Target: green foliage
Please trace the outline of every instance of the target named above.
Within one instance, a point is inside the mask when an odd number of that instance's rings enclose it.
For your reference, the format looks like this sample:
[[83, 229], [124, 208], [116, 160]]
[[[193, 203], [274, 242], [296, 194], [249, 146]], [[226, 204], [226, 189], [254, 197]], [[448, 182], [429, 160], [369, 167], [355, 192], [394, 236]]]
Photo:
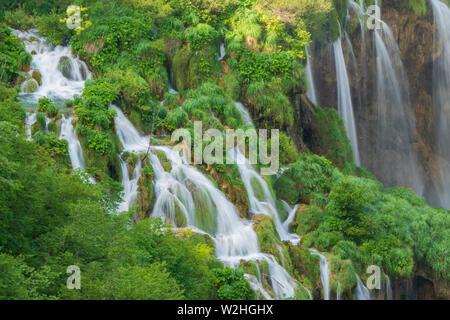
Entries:
[[42, 36], [46, 37], [56, 45], [64, 45], [68, 44], [72, 32], [65, 23], [61, 23], [60, 19], [64, 16], [56, 13], [52, 13], [47, 15], [38, 17], [36, 20], [37, 27], [39, 31]]
[[242, 271], [243, 270], [237, 269], [225, 268], [223, 269], [218, 269], [214, 270], [215, 276], [215, 284], [217, 288], [217, 294], [219, 299], [226, 300], [251, 300], [256, 298], [255, 294], [249, 284], [246, 280]]
[[24, 8], [18, 8], [18, 9], [10, 11], [6, 11], [4, 16], [4, 20], [8, 26], [10, 26], [16, 29], [27, 30], [33, 28], [35, 24], [35, 18], [28, 14], [22, 9]]
[[18, 70], [30, 64], [31, 62], [31, 55], [27, 53], [24, 49], [23, 45], [18, 41], [17, 37], [10, 33], [9, 29], [5, 24], [0, 24], [0, 82], [13, 82], [17, 78], [18, 74]]
[[328, 194], [331, 190], [333, 178], [333, 168], [331, 162], [324, 158], [316, 155], [302, 154], [294, 166], [285, 171], [283, 175], [273, 184], [278, 197], [287, 201], [292, 204], [300, 202], [308, 203], [312, 201], [321, 206], [326, 203]]
[[331, 212], [332, 218], [330, 222], [332, 230], [339, 231], [343, 233], [345, 237], [358, 243], [371, 235], [373, 229], [372, 225], [374, 222], [368, 214], [367, 207], [373, 199], [373, 197], [364, 181], [353, 177], [346, 177], [334, 185], [329, 196], [329, 203], [326, 209]]
[[44, 97], [39, 98], [37, 110], [41, 112], [45, 112], [49, 118], [52, 118], [56, 117], [59, 113], [59, 106], [56, 105], [52, 103], [51, 99], [48, 98], [44, 96]]
[[89, 12], [89, 16], [92, 22], [91, 26], [79, 34], [72, 37], [71, 42], [73, 49], [79, 53], [81, 57], [89, 60], [91, 64], [98, 72], [103, 72], [112, 67], [132, 67], [137, 66], [143, 50], [137, 51], [142, 48], [142, 41], [146, 40], [150, 41], [153, 40], [153, 22], [151, 18], [143, 13], [123, 6], [120, 7], [113, 4], [104, 4], [98, 1], [94, 6], [88, 7]]
[[331, 108], [325, 111], [321, 108], [317, 106], [314, 113], [316, 129], [314, 133], [314, 137], [311, 143], [313, 151], [317, 153], [321, 153], [335, 165], [341, 169], [344, 173], [352, 173], [355, 169], [353, 158], [353, 153], [350, 142], [347, 135], [344, 123], [336, 109]]
[[218, 34], [216, 30], [208, 24], [200, 23], [194, 27], [190, 27], [185, 30], [184, 34], [186, 41], [190, 43], [192, 49], [199, 49], [207, 45], [212, 44], [217, 41]]

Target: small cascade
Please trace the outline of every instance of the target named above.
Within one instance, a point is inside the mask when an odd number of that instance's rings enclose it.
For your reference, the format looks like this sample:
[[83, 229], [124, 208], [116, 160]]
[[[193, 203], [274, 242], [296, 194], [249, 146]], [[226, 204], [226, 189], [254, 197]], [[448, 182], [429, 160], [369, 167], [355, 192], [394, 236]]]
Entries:
[[355, 293], [356, 300], [370, 300], [371, 298], [370, 292], [364, 284], [360, 278], [356, 273], [355, 276], [357, 280], [357, 286], [354, 293]]
[[222, 61], [226, 54], [225, 49], [224, 43], [222, 42], [221, 41], [220, 47], [218, 61]]
[[84, 159], [82, 150], [81, 145], [76, 135], [74, 128], [72, 124], [73, 116], [67, 116], [63, 115], [61, 119], [61, 127], [59, 139], [64, 139], [68, 141], [68, 147], [69, 155], [72, 165], [72, 169], [85, 169]]
[[337, 287], [336, 292], [337, 290], [336, 295], [336, 300], [341, 300], [341, 293], [340, 282], [341, 281], [337, 280]]
[[437, 143], [437, 152], [440, 159], [439, 170], [440, 180], [437, 184], [437, 190], [439, 201], [438, 205], [450, 209], [450, 146], [448, 142], [450, 135], [450, 8], [440, 0], [431, 0], [434, 16], [435, 24], [437, 28], [434, 38], [434, 54], [437, 58], [433, 63], [433, 103], [435, 118], [435, 132]]
[[[126, 117], [121, 110], [121, 109], [111, 104], [110, 109], [116, 110], [115, 126], [117, 134], [123, 146], [123, 151], [120, 157], [122, 177], [122, 184], [124, 188], [124, 193], [122, 198], [123, 202], [120, 203], [118, 210], [120, 212], [129, 210], [136, 202], [138, 191], [138, 184], [142, 169], [142, 164], [138, 154], [149, 152], [150, 136], [141, 136], [133, 125]], [[129, 152], [137, 154], [138, 156], [133, 172], [130, 178], [127, 162], [123, 158], [123, 152]]]
[[309, 100], [315, 104], [318, 104], [315, 85], [314, 80], [313, 70], [312, 63], [313, 63], [312, 58], [309, 47], [307, 46], [306, 48], [305, 46], [307, 58], [307, 62], [305, 70], [306, 77], [308, 85], [307, 98], [308, 96]]
[[141, 161], [138, 157], [131, 179], [129, 176], [128, 167], [126, 162], [121, 158], [122, 182], [124, 189], [123, 202], [120, 203], [118, 210], [118, 212], [126, 211], [130, 209], [136, 202], [138, 191], [138, 183], [142, 170]]
[[150, 136], [141, 136], [133, 125], [126, 117], [123, 113], [121, 109], [111, 104], [110, 108], [116, 111], [117, 115], [115, 119], [115, 125], [118, 136], [122, 144], [124, 153], [126, 151], [130, 152], [141, 153], [147, 152], [149, 148]]
[[[381, 20], [382, 30], [374, 30], [377, 76], [376, 80], [377, 88], [378, 136], [378, 146], [377, 158], [380, 164], [379, 175], [390, 176], [395, 184], [410, 187], [420, 196], [423, 192], [423, 181], [420, 174], [416, 151], [414, 150], [413, 143], [417, 136], [415, 126], [415, 119], [411, 109], [408, 80], [407, 76], [404, 70], [399, 48], [389, 26]], [[393, 144], [404, 155], [399, 158], [385, 161], [392, 148]], [[394, 167], [391, 162], [402, 164]]]
[[[270, 295], [264, 288], [260, 279], [258, 279], [254, 276], [253, 275], [245, 274], [246, 279], [249, 281], [250, 285], [254, 291], [258, 293], [258, 292], [267, 300], [273, 300], [273, 299]], [[258, 265], [257, 262], [256, 265]]]
[[292, 207], [285, 201], [283, 200], [281, 200], [285, 208], [286, 212], [288, 212], [288, 216], [284, 222], [283, 223], [283, 227], [285, 230], [285, 231], [289, 233], [289, 226], [293, 221], [295, 218], [296, 213], [298, 209], [299, 205], [297, 204]]
[[[293, 296], [295, 292], [296, 282], [277, 262], [273, 256], [260, 252], [257, 236], [252, 228], [252, 224], [240, 218], [235, 207], [225, 196], [221, 191], [217, 189], [211, 181], [195, 168], [187, 164], [178, 152], [168, 147], [154, 146], [151, 151], [163, 151], [172, 168], [170, 172], [165, 171], [159, 159], [153, 152], [150, 156], [150, 161], [155, 173], [155, 193], [157, 197], [152, 216], [163, 216], [176, 225], [184, 224], [204, 231], [208, 228], [208, 233], [214, 240], [216, 247], [216, 256], [226, 265], [232, 267], [238, 267], [241, 261], [252, 261], [265, 260], [269, 266], [269, 274], [274, 294], [276, 299], [281, 299]], [[204, 219], [216, 216], [212, 224], [205, 224]], [[202, 208], [198, 207], [196, 200], [200, 195]], [[204, 207], [208, 208], [203, 213]], [[252, 285], [256, 285], [254, 280]]]
[[330, 273], [331, 275], [328, 259], [322, 254], [316, 250], [314, 249], [309, 249], [311, 250], [311, 254], [318, 255], [320, 258], [320, 275], [323, 289], [324, 299], [325, 300], [330, 300], [330, 285], [329, 287], [330, 279]]
[[32, 125], [36, 122], [36, 113], [34, 112], [27, 112], [27, 116], [25, 124], [26, 128], [26, 131], [29, 139], [31, 139], [32, 135], [31, 129]]
[[49, 126], [49, 123], [53, 120], [47, 117], [45, 117], [45, 132], [48, 133], [49, 133], [48, 124]]
[[[256, 172], [252, 166], [238, 148], [230, 150], [231, 155], [237, 165], [243, 182], [244, 182], [248, 195], [250, 206], [250, 210], [252, 214], [264, 214], [270, 216], [274, 222], [281, 241], [290, 241], [295, 244], [299, 243], [300, 238], [298, 235], [289, 233], [283, 226], [280, 220], [279, 214], [277, 210], [275, 201], [264, 179], [258, 174]], [[260, 189], [262, 190], [262, 194], [258, 194], [255, 190], [255, 184], [259, 185]]]
[[386, 293], [386, 300], [393, 300], [393, 295], [391, 283], [390, 279], [388, 275], [385, 275], [385, 279]]
[[20, 99], [29, 104], [36, 104], [39, 98], [45, 96], [51, 98], [52, 100], [61, 102], [67, 99], [72, 99], [75, 94], [79, 95], [84, 87], [84, 81], [90, 78], [90, 73], [85, 63], [72, 55], [69, 46], [54, 46], [44, 38], [40, 36], [37, 31], [33, 30], [25, 32], [14, 30], [12, 32], [23, 41], [26, 51], [32, 54], [32, 61], [30, 75], [35, 71], [40, 73], [42, 82], [38, 87], [36, 91], [28, 93], [22, 92], [20, 95]]
[[354, 161], [358, 167], [360, 164], [360, 160], [358, 144], [358, 139], [355, 122], [352, 99], [349, 80], [342, 47], [341, 38], [340, 38], [333, 43], [335, 59], [338, 99], [338, 109], [340, 114], [344, 121], [353, 151]]
[[171, 94], [177, 95], [180, 93], [174, 89], [173, 86], [173, 72], [174, 71], [170, 70], [169, 77], [169, 88], [168, 92]]
[[235, 105], [241, 114], [243, 120], [246, 125], [248, 125], [253, 126], [253, 122], [250, 114], [245, 106], [240, 102], [235, 102]]

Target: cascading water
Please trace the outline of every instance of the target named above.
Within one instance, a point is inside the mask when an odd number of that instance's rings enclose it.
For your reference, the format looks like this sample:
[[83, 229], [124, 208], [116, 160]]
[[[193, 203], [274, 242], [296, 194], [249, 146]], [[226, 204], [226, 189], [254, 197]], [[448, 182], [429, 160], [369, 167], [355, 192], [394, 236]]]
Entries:
[[72, 124], [73, 116], [63, 116], [61, 119], [61, 127], [59, 139], [64, 139], [68, 141], [68, 147], [69, 155], [72, 165], [72, 169], [85, 169], [85, 165], [84, 160], [82, 149], [79, 141], [76, 136], [74, 128]]
[[[90, 73], [85, 63], [72, 55], [69, 47], [57, 46], [55, 47], [36, 31], [32, 30], [25, 32], [13, 30], [13, 34], [23, 41], [26, 51], [32, 54], [32, 61], [30, 75], [38, 71], [41, 78], [41, 84], [36, 91], [28, 93], [21, 92], [19, 97], [24, 103], [24, 105], [35, 106], [39, 98], [45, 96], [50, 98], [56, 103], [61, 102], [67, 99], [73, 99], [74, 95], [80, 94], [84, 86], [84, 81], [90, 78]], [[69, 156], [72, 164], [73, 169], [84, 169], [85, 165], [81, 146], [78, 140], [72, 124], [73, 116], [63, 116], [61, 120], [60, 139], [64, 139], [68, 141]], [[27, 131], [31, 136], [31, 126], [36, 120], [36, 113], [32, 113], [26, 122]], [[45, 131], [48, 132], [48, 124], [53, 120], [46, 117], [45, 126]], [[90, 178], [91, 183], [95, 182], [94, 178]]]
[[225, 47], [223, 42], [221, 42], [220, 47], [218, 61], [224, 60], [222, 59], [224, 58], [226, 54]]
[[[414, 116], [411, 110], [408, 79], [404, 70], [399, 48], [388, 25], [381, 20], [382, 30], [374, 30], [377, 77], [376, 75], [377, 93], [378, 131], [377, 154], [376, 152], [378, 173], [391, 179], [393, 185], [401, 185], [412, 188], [417, 194], [422, 195], [423, 191], [423, 181], [420, 174], [416, 151], [414, 149], [413, 143], [417, 136]], [[400, 156], [396, 159], [388, 158], [394, 146]]]
[[438, 205], [445, 207], [450, 210], [450, 146], [448, 139], [450, 136], [450, 8], [440, 0], [431, 0], [436, 28], [434, 39], [434, 54], [437, 58], [433, 63], [433, 105], [436, 125], [435, 132], [437, 144], [437, 153], [440, 159], [439, 167], [440, 180], [437, 184], [437, 190], [439, 201]]
[[311, 249], [311, 254], [318, 255], [320, 258], [320, 274], [323, 290], [324, 300], [330, 300], [330, 289], [329, 285], [330, 281], [330, 269], [328, 259], [322, 254], [316, 250], [315, 249]]
[[356, 165], [360, 166], [360, 162], [357, 133], [353, 111], [353, 106], [349, 80], [342, 47], [341, 38], [340, 38], [333, 43], [335, 59], [337, 84], [338, 100], [338, 109], [340, 114], [344, 121], [349, 139], [353, 150], [354, 161]]
[[44, 96], [48, 97], [57, 102], [62, 102], [67, 99], [72, 99], [75, 94], [79, 95], [84, 87], [84, 80], [89, 79], [90, 75], [87, 65], [71, 54], [70, 47], [60, 46], [54, 46], [34, 30], [26, 32], [13, 30], [14, 34], [23, 41], [26, 51], [32, 54], [32, 60], [31, 69], [29, 72], [30, 76], [34, 70], [40, 71], [42, 84], [38, 86], [36, 91], [29, 93], [21, 92], [20, 98], [26, 104], [36, 104], [39, 98]]
[[[275, 298], [280, 299], [294, 296], [296, 283], [288, 273], [278, 264], [273, 256], [260, 252], [256, 234], [253, 230], [251, 224], [241, 219], [234, 206], [213, 183], [195, 168], [187, 164], [178, 152], [168, 147], [155, 146], [151, 149], [164, 152], [172, 167], [170, 172], [165, 171], [159, 159], [153, 152], [150, 156], [151, 164], [155, 173], [155, 193], [157, 197], [152, 216], [164, 216], [177, 226], [181, 221], [186, 221], [186, 226], [194, 226], [203, 231], [202, 219], [202, 209], [206, 206], [207, 210], [203, 214], [216, 215], [216, 227], [211, 227], [208, 233], [215, 241], [217, 258], [230, 267], [237, 267], [241, 261], [255, 261], [262, 260], [267, 262], [269, 266], [269, 273]], [[195, 197], [200, 196], [202, 208], [198, 207]]]
[[357, 280], [357, 286], [354, 293], [355, 293], [356, 300], [370, 300], [371, 298], [370, 292], [364, 284], [360, 278], [356, 273], [355, 276]]
[[[213, 183], [195, 168], [187, 164], [178, 152], [168, 147], [152, 146], [149, 158], [155, 175], [154, 184], [156, 199], [152, 214], [153, 217], [161, 216], [178, 226], [182, 225], [209, 234], [215, 242], [217, 258], [230, 267], [237, 267], [241, 261], [255, 261], [262, 260], [268, 263], [271, 282], [275, 298], [280, 299], [290, 297], [295, 294], [296, 282], [276, 261], [274, 257], [260, 252], [256, 233], [252, 230], [252, 224], [240, 219], [235, 207]], [[150, 137], [142, 137], [118, 107], [110, 106], [118, 113], [115, 122], [116, 130], [125, 151], [139, 153], [148, 152]], [[137, 196], [137, 182], [140, 175], [141, 163], [134, 168], [133, 179], [124, 180], [125, 194], [121, 209], [127, 210]], [[160, 159], [154, 154], [159, 151], [164, 153], [172, 168], [170, 172], [165, 171]], [[261, 282], [247, 275], [253, 287], [259, 287], [259, 292], [267, 298], [267, 293], [262, 287]], [[122, 169], [124, 177], [128, 177], [128, 169], [122, 159]], [[204, 222], [205, 220], [215, 220], [211, 223]]]
[[[264, 214], [270, 216], [273, 220], [281, 240], [283, 241], [287, 240], [297, 244], [300, 239], [298, 235], [289, 233], [284, 228], [280, 220], [279, 214], [273, 197], [264, 179], [258, 174], [256, 172], [252, 166], [238, 148], [230, 150], [231, 155], [238, 167], [242, 181], [243, 181], [247, 191], [249, 200], [251, 213], [256, 214]], [[256, 194], [254, 187], [255, 183], [259, 185], [262, 190], [262, 194]]]
[[129, 152], [134, 153], [138, 155], [134, 169], [131, 178], [129, 174], [127, 162], [123, 158], [123, 153], [120, 156], [122, 179], [122, 184], [124, 188], [124, 193], [122, 198], [123, 202], [120, 203], [118, 210], [120, 212], [129, 210], [135, 203], [138, 192], [138, 183], [142, 170], [142, 165], [138, 154], [146, 152], [149, 150], [150, 136], [143, 137], [140, 135], [132, 124], [118, 107], [112, 105], [110, 108], [116, 111], [117, 115], [115, 119], [115, 125], [117, 134], [123, 146], [123, 152]]
[[391, 283], [389, 276], [385, 275], [385, 279], [386, 293], [386, 300], [393, 300], [393, 295]]
[[282, 202], [285, 207], [286, 212], [288, 212], [288, 216], [284, 222], [282, 223], [284, 230], [288, 233], [289, 231], [289, 226], [294, 219], [299, 206], [298, 204], [297, 204], [292, 207], [290, 207], [288, 203], [283, 200], [282, 201]]
[[235, 105], [236, 107], [239, 111], [240, 112], [244, 122], [246, 125], [250, 125], [253, 126], [253, 122], [251, 117], [248, 111], [244, 105], [240, 102], [235, 102]]
[[308, 85], [307, 97], [315, 104], [318, 104], [315, 85], [314, 80], [313, 70], [312, 63], [312, 58], [311, 56], [309, 47], [305, 47], [307, 58], [307, 62], [305, 70], [306, 78]]
[[32, 135], [31, 129], [32, 125], [36, 122], [36, 114], [35, 112], [29, 113], [31, 112], [27, 112], [27, 117], [25, 125], [26, 125], [26, 131], [29, 138], [30, 140]]
[[129, 210], [135, 203], [137, 197], [138, 191], [138, 182], [141, 175], [142, 170], [141, 161], [139, 158], [136, 161], [135, 167], [131, 178], [129, 176], [128, 167], [126, 162], [121, 158], [122, 184], [124, 188], [123, 202], [120, 203], [118, 210], [120, 212]]

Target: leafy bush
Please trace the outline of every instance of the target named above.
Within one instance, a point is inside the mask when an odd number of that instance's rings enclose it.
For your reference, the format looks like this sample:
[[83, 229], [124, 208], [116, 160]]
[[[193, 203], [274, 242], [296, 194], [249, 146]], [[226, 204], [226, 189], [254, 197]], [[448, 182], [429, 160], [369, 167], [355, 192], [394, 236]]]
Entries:
[[219, 299], [226, 300], [251, 300], [256, 298], [256, 297], [254, 292], [245, 278], [242, 270], [227, 268], [222, 269], [214, 269], [215, 277], [215, 284], [217, 288], [217, 294]]
[[59, 113], [59, 106], [56, 105], [52, 103], [52, 100], [44, 96], [44, 97], [39, 98], [37, 110], [41, 112], [45, 112], [49, 118], [53, 118], [57, 116]]

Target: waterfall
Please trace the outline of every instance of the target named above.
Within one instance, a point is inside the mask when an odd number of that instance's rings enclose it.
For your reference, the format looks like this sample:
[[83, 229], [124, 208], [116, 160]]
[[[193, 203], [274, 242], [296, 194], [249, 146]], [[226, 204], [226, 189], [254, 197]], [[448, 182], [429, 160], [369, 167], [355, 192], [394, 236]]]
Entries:
[[360, 164], [360, 160], [356, 128], [353, 110], [353, 106], [348, 75], [343, 52], [341, 38], [340, 38], [333, 43], [335, 59], [338, 99], [338, 109], [340, 114], [344, 121], [349, 139], [353, 150], [354, 162], [358, 167]]
[[109, 108], [115, 110], [117, 114], [115, 120], [115, 126], [117, 134], [121, 142], [123, 147], [123, 151], [133, 152], [138, 153], [142, 153], [147, 151], [149, 146], [150, 140], [150, 136], [141, 136], [133, 125], [126, 117], [118, 106], [111, 105]]
[[393, 300], [393, 295], [392, 288], [389, 276], [387, 275], [385, 275], [386, 295], [386, 300]]
[[72, 55], [69, 46], [54, 46], [44, 38], [39, 35], [34, 29], [27, 32], [12, 30], [13, 34], [23, 41], [26, 51], [32, 54], [31, 70], [29, 72], [30, 76], [34, 70], [39, 71], [42, 83], [33, 93], [20, 93], [20, 99], [27, 103], [36, 104], [40, 97], [47, 96], [53, 100], [62, 102], [67, 99], [72, 99], [75, 94], [79, 95], [84, 87], [84, 80], [89, 79], [90, 75], [89, 71], [85, 63]]
[[337, 280], [337, 287], [336, 292], [337, 290], [336, 295], [336, 300], [341, 300], [341, 295], [340, 282], [341, 281]]
[[[122, 184], [124, 188], [124, 193], [122, 198], [123, 202], [120, 203], [118, 210], [119, 212], [128, 210], [135, 204], [138, 192], [138, 183], [142, 170], [142, 165], [139, 154], [147, 152], [149, 148], [150, 138], [149, 136], [143, 137], [139, 134], [133, 125], [118, 107], [111, 105], [110, 108], [116, 111], [115, 126], [117, 134], [123, 146], [123, 151], [120, 157], [122, 177]], [[137, 161], [131, 177], [129, 175], [127, 162], [123, 160], [123, 152], [130, 152], [138, 155]]]
[[[415, 119], [411, 109], [408, 79], [403, 67], [399, 48], [388, 25], [381, 21], [383, 29], [373, 31], [375, 42], [376, 64], [377, 75], [376, 77], [377, 91], [378, 135], [378, 146], [377, 159], [380, 170], [379, 174], [392, 179], [392, 184], [402, 185], [413, 189], [420, 196], [423, 192], [423, 182], [420, 174], [416, 152], [413, 146], [414, 139], [416, 138]], [[393, 146], [405, 156], [395, 159], [387, 158], [391, 153]]]
[[[262, 260], [267, 262], [269, 266], [269, 275], [276, 300], [291, 297], [295, 294], [296, 281], [279, 265], [273, 256], [260, 252], [257, 236], [252, 228], [252, 224], [240, 218], [235, 207], [213, 183], [197, 169], [187, 164], [178, 152], [168, 147], [154, 146], [151, 151], [163, 151], [172, 166], [171, 172], [165, 171], [159, 159], [153, 152], [150, 156], [150, 161], [155, 173], [155, 193], [157, 197], [152, 216], [164, 216], [177, 226], [182, 221], [186, 221], [186, 226], [194, 226], [201, 230], [203, 229], [199, 223], [203, 218], [202, 213], [209, 216], [214, 215], [217, 226], [208, 232], [215, 242], [217, 258], [229, 267], [237, 267], [241, 261], [255, 261]], [[201, 195], [202, 206], [208, 209], [205, 213], [196, 205], [195, 196]]]
[[61, 127], [59, 139], [64, 139], [68, 141], [68, 150], [73, 169], [85, 169], [85, 165], [84, 160], [82, 149], [79, 141], [77, 138], [74, 128], [72, 124], [73, 117], [71, 116], [67, 117], [63, 115], [61, 119]]
[[289, 206], [288, 203], [283, 200], [282, 201], [283, 205], [284, 205], [287, 212], [288, 212], [288, 216], [284, 222], [283, 223], [283, 228], [288, 234], [289, 232], [289, 226], [294, 219], [299, 206], [298, 204], [297, 204], [292, 207]]
[[138, 191], [138, 183], [142, 170], [141, 161], [138, 157], [131, 179], [129, 175], [127, 164], [121, 157], [120, 159], [121, 163], [122, 179], [122, 184], [124, 188], [123, 202], [120, 203], [118, 210], [118, 212], [126, 211], [130, 209], [136, 202]]
[[224, 60], [223, 59], [225, 56], [226, 55], [224, 43], [222, 42], [221, 41], [220, 47], [218, 61]]
[[307, 98], [308, 96], [309, 100], [315, 104], [318, 104], [315, 85], [314, 80], [313, 70], [312, 63], [312, 56], [311, 56], [309, 46], [305, 47], [307, 58], [307, 62], [305, 70], [306, 78], [308, 85]]
[[26, 128], [27, 135], [30, 140], [31, 140], [32, 134], [31, 129], [32, 125], [36, 122], [36, 113], [34, 112], [27, 112], [27, 116], [25, 124]]
[[431, 0], [434, 16], [435, 24], [437, 28], [434, 38], [434, 54], [437, 58], [433, 63], [433, 106], [435, 118], [435, 132], [437, 144], [437, 152], [440, 159], [440, 166], [439, 171], [440, 179], [437, 183], [437, 191], [440, 202], [439, 205], [450, 209], [450, 146], [448, 140], [450, 136], [450, 8], [440, 0]]
[[330, 300], [330, 289], [329, 285], [330, 281], [330, 269], [328, 259], [322, 254], [316, 250], [314, 249], [309, 249], [311, 250], [311, 254], [318, 255], [320, 258], [320, 274], [323, 290], [324, 300]]
[[[242, 181], [243, 181], [247, 191], [249, 200], [251, 213], [256, 214], [264, 214], [271, 217], [276, 227], [276, 229], [282, 241], [290, 241], [295, 244], [299, 243], [300, 238], [298, 235], [289, 233], [283, 226], [280, 220], [279, 214], [277, 210], [275, 201], [264, 179], [258, 174], [256, 172], [252, 166], [238, 148], [235, 148], [229, 151], [238, 167]], [[261, 189], [263, 194], [260, 195], [255, 192], [254, 184], [258, 184]], [[257, 196], [262, 197], [260, 200]]]
[[[241, 261], [255, 261], [262, 260], [267, 262], [269, 266], [269, 274], [274, 294], [276, 299], [291, 297], [295, 294], [296, 282], [276, 261], [274, 257], [260, 251], [256, 234], [252, 228], [252, 224], [240, 218], [235, 207], [225, 196], [209, 179], [193, 166], [189, 165], [180, 153], [169, 147], [163, 146], [151, 146], [149, 157], [154, 173], [154, 186], [156, 199], [152, 214], [153, 217], [162, 217], [168, 220], [176, 226], [190, 227], [208, 235], [214, 240], [217, 258], [229, 267], [238, 267]], [[118, 107], [111, 106], [117, 113], [115, 121], [116, 130], [125, 151], [133, 152], [138, 154], [149, 151], [150, 137], [142, 137]], [[137, 183], [141, 170], [141, 165], [138, 160], [132, 179], [128, 179], [128, 169], [122, 159], [123, 182], [125, 191], [121, 210], [127, 210], [132, 205], [137, 193]], [[156, 152], [163, 152], [171, 166], [170, 172], [165, 171], [160, 159], [156, 156]], [[258, 285], [254, 279], [249, 281], [255, 289]], [[267, 291], [258, 289], [262, 295], [266, 297]], [[252, 278], [248, 274], [246, 278]]]
[[356, 300], [369, 300], [371, 299], [370, 292], [367, 288], [363, 283], [360, 278], [356, 273], [355, 276], [357, 280], [357, 286], [354, 293], [355, 293]]
[[169, 75], [169, 87], [168, 92], [171, 94], [177, 95], [179, 92], [174, 89], [173, 86], [173, 70], [170, 70]]
[[250, 125], [253, 126], [253, 122], [251, 117], [248, 111], [244, 105], [240, 102], [235, 102], [235, 105], [241, 114], [243, 120], [246, 125]]

